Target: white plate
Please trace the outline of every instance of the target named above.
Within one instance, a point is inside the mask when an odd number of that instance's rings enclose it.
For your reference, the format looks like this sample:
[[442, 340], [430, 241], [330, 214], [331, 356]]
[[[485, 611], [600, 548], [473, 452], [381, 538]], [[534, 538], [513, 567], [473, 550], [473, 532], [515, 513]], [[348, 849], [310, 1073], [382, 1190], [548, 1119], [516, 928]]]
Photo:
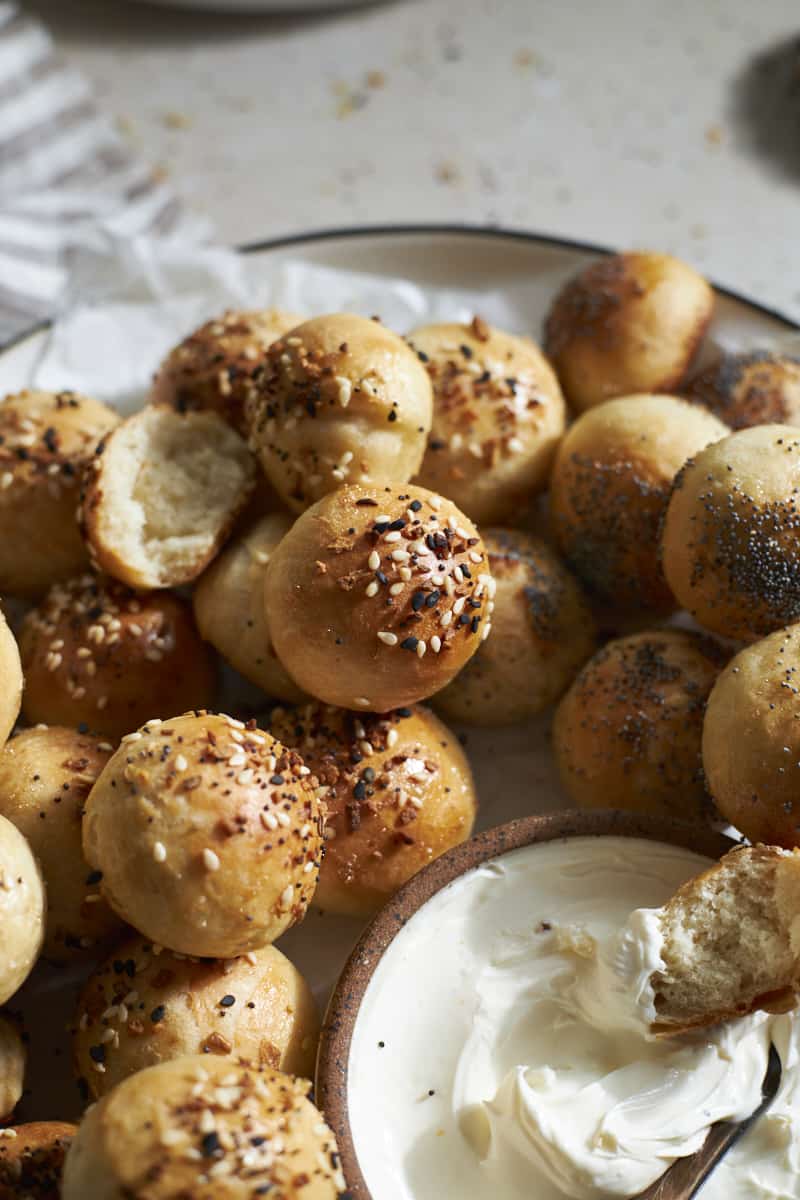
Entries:
[[[300, 259], [313, 265], [355, 270], [378, 276], [403, 277], [422, 287], [503, 292], [514, 297], [533, 335], [537, 337], [549, 298], [562, 280], [603, 253], [602, 249], [532, 235], [480, 229], [417, 227], [335, 231], [269, 242], [245, 249], [269, 279], [287, 261]], [[481, 803], [479, 829], [521, 816], [565, 807], [548, 747], [549, 715], [526, 726], [496, 731], [467, 730], [466, 747], [473, 767]], [[21, 1106], [19, 1119], [66, 1119], [80, 1110], [69, 1070], [69, 1049], [65, 1026], [69, 1019], [72, 991], [67, 973], [39, 970], [23, 996], [30, 1017], [32, 1090]], [[323, 1004], [363, 924], [311, 912], [304, 923], [281, 939], [280, 946], [305, 973]], [[721, 290], [712, 333], [751, 349], [775, 344], [797, 328], [777, 312]], [[45, 341], [43, 331], [22, 338], [0, 353], [0, 395], [24, 387]]]

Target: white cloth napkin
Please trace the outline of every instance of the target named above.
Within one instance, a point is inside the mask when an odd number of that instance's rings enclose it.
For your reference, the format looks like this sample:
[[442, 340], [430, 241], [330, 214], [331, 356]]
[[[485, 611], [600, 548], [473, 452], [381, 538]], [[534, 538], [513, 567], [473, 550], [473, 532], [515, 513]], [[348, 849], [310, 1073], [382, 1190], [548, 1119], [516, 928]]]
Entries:
[[197, 241], [207, 236], [206, 224], [186, 212], [175, 196], [128, 147], [96, 105], [89, 82], [60, 59], [48, 34], [39, 22], [24, 15], [17, 4], [0, 0], [0, 346], [41, 319], [63, 310], [69, 301], [70, 279], [75, 255], [85, 251], [104, 253], [111, 245], [144, 235], [172, 241]]

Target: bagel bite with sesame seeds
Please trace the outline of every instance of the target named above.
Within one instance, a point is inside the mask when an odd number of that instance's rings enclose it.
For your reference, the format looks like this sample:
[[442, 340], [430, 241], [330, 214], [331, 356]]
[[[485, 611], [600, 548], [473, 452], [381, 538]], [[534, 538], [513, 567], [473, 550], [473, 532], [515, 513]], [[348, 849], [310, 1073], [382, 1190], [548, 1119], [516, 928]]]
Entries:
[[273, 308], [263, 310], [241, 311], [230, 310], [200, 326], [169, 352], [155, 375], [149, 397], [149, 403], [166, 404], [179, 410], [213, 410], [241, 433], [245, 433], [245, 405], [257, 379], [263, 371], [264, 358], [270, 344], [302, 321], [302, 317]]
[[470, 836], [478, 807], [470, 766], [456, 737], [429, 711], [421, 707], [405, 708], [381, 715], [357, 714], [341, 708], [314, 704], [295, 709], [279, 708], [272, 712], [268, 728], [280, 741], [298, 751], [318, 782], [327, 813], [324, 829], [325, 851], [313, 904], [326, 912], [359, 916], [372, 914], [419, 869]]
[[268, 614], [264, 601], [264, 579], [268, 562], [278, 543], [291, 527], [294, 519], [284, 512], [268, 514], [247, 529], [242, 535], [231, 542], [197, 582], [193, 592], [194, 613], [200, 633], [232, 667], [273, 699], [299, 704], [306, 698], [284, 669], [276, 655], [269, 630]]
[[63, 1179], [62, 1200], [244, 1200], [266, 1195], [282, 1200], [344, 1200], [346, 1184], [341, 1171], [335, 1138], [308, 1097], [310, 1084], [264, 1066], [234, 1059], [191, 1055], [150, 1067], [126, 1079], [88, 1111], [68, 1152]]
[[495, 586], [483, 544], [475, 527], [451, 501], [415, 485], [345, 486], [325, 497], [299, 518], [275, 549], [267, 566], [265, 596], [271, 632], [278, 658], [299, 687], [325, 703], [354, 710], [384, 712], [417, 702], [440, 690], [459, 672], [489, 634]]
[[681, 390], [686, 398], [705, 407], [734, 430], [764, 424], [776, 423], [794, 425], [800, 424], [800, 358], [768, 351], [754, 351], [746, 353], [723, 352], [718, 360], [697, 373]]
[[665, 577], [679, 603], [705, 628], [731, 639], [752, 640], [800, 620], [800, 429], [787, 425], [764, 425], [738, 431], [695, 454], [676, 478], [664, 517], [661, 534], [661, 556]]
[[14, 1127], [0, 1139], [0, 1197], [7, 1200], [61, 1200], [61, 1180], [66, 1153], [77, 1130], [74, 1125], [55, 1121], [31, 1123]]
[[415, 482], [450, 499], [476, 523], [500, 521], [512, 515], [536, 493], [546, 486], [552, 459], [566, 423], [565, 403], [554, 371], [532, 340], [493, 329], [477, 316], [470, 324], [433, 324], [413, 330], [408, 339], [429, 374], [433, 388], [433, 420], [424, 459]]
[[83, 827], [83, 849], [91, 868], [102, 873], [100, 889], [114, 910], [147, 938], [174, 951], [204, 957], [235, 957], [266, 946], [303, 916], [316, 886], [321, 850], [321, 809], [309, 770], [298, 755], [255, 727], [220, 713], [193, 712], [168, 720], [151, 720], [139, 730], [126, 735], [94, 785], [86, 803]]
[[486, 529], [482, 534], [496, 588], [492, 619], [493, 633], [453, 681], [431, 700], [436, 710], [448, 720], [484, 726], [517, 724], [541, 712], [560, 697], [597, 646], [597, 634], [594, 620], [581, 585], [544, 540], [517, 530]]
[[711, 808], [704, 780], [701, 743], [706, 702], [727, 657], [723, 648], [706, 636], [679, 629], [665, 629], [660, 631], [639, 633], [608, 642], [584, 667], [558, 706], [553, 729], [553, 745], [562, 783], [570, 799], [583, 808], [617, 808], [694, 820], [710, 816]]
[[20, 649], [25, 678], [24, 715], [31, 724], [41, 723], [76, 727], [80, 724], [115, 741], [145, 721], [155, 703], [167, 717], [211, 703], [216, 677], [209, 650], [198, 634], [189, 605], [182, 598], [167, 591], [138, 593], [107, 577], [86, 574], [53, 587], [38, 607], [28, 611], [21, 628]]
[[62, 727], [37, 727], [20, 731], [0, 752], [0, 812], [24, 834], [41, 868], [48, 900], [43, 956], [53, 963], [65, 963], [88, 957], [122, 934], [123, 925], [101, 897], [96, 872], [92, 872], [83, 857], [81, 831], [84, 804], [91, 788], [113, 751], [113, 745], [96, 737]]
[[250, 442], [267, 476], [285, 504], [298, 513], [344, 483], [373, 484], [408, 480], [420, 469], [432, 418], [432, 392], [429, 377], [418, 357], [403, 339], [373, 319], [341, 313], [313, 318], [272, 344], [267, 352], [265, 366], [247, 406]]
[[99, 401], [71, 392], [24, 391], [6, 398], [0, 405], [0, 522], [7, 533], [0, 544], [0, 592], [30, 599], [38, 597], [53, 584], [87, 567], [89, 560], [76, 519], [82, 480], [99, 441], [120, 423], [119, 414]]
[[675, 476], [690, 456], [726, 436], [727, 428], [716, 417], [684, 400], [664, 395], [633, 395], [609, 401], [583, 414], [569, 429], [558, 449], [551, 478], [551, 519], [556, 540], [565, 559], [598, 602], [629, 610], [668, 611], [676, 605], [659, 562], [659, 531]]
[[203, 959], [174, 954], [136, 935], [120, 944], [88, 980], [78, 1001], [73, 1032], [73, 1059], [83, 1090], [96, 1099], [139, 1070], [187, 1054], [230, 1055], [307, 1078], [312, 1078], [320, 1023], [316, 1006], [307, 982], [287, 958], [271, 945], [237, 958]]
[[545, 351], [554, 365], [570, 406], [580, 413], [613, 397], [640, 393], [673, 391], [683, 381], [711, 320], [715, 294], [706, 280], [685, 262], [666, 254], [641, 251], [610, 255], [590, 264], [569, 280], [556, 297], [545, 320]]

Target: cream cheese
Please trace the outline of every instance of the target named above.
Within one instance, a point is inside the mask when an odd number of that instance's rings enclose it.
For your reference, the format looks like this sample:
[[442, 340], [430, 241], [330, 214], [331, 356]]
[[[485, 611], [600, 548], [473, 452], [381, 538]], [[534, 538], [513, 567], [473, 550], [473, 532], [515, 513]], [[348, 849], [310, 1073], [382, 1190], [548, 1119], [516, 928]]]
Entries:
[[359, 1163], [376, 1200], [531, 1200], [637, 1195], [677, 1158], [699, 1148], [714, 1120], [743, 1118], [757, 1106], [771, 1039], [775, 1041], [785, 1067], [781, 1090], [771, 1109], [705, 1185], [702, 1200], [762, 1200], [800, 1196], [800, 1034], [796, 1017], [759, 1014], [681, 1039], [653, 1039], [648, 1030], [654, 1007], [648, 978], [660, 963], [660, 930], [655, 912], [681, 883], [707, 866], [707, 860], [681, 849], [646, 841], [606, 837], [572, 839], [519, 849], [473, 871], [439, 893], [410, 920], [384, 955], [366, 992], [354, 1033], [350, 1058], [350, 1113]]

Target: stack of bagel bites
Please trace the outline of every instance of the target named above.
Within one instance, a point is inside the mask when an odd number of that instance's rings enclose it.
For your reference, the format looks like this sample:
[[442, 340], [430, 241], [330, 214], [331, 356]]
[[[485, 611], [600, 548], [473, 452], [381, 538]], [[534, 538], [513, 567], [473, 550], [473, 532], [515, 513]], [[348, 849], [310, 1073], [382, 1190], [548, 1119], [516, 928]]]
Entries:
[[[703, 344], [715, 301], [707, 282], [671, 256], [640, 252], [607, 257], [566, 282], [546, 319], [543, 345], [482, 320], [421, 326], [402, 337], [377, 320], [340, 312], [307, 319], [273, 309], [226, 313], [195, 330], [159, 366], [145, 407], [124, 419], [100, 401], [73, 393], [22, 392], [0, 403], [0, 592], [20, 618], [0, 628], [0, 1003], [1, 1187], [25, 1178], [35, 1197], [219, 1197], [264, 1194], [322, 1200], [346, 1193], [334, 1139], [309, 1097], [320, 1021], [309, 983], [274, 943], [310, 909], [365, 919], [426, 864], [471, 835], [478, 797], [460, 737], [445, 724], [499, 727], [554, 713], [553, 745], [565, 791], [577, 805], [640, 809], [711, 821], [720, 813], [750, 837], [790, 847], [800, 842], [793, 804], [800, 749], [794, 702], [800, 658], [800, 573], [795, 504], [800, 476], [800, 367], [778, 354], [716, 355]], [[39, 960], [77, 971], [82, 982], [72, 1030], [72, 1054], [85, 1112], [79, 1128], [57, 1121], [13, 1125], [25, 1077], [24, 1003], [13, 999]], [[221, 678], [232, 671], [249, 684], [247, 710], [220, 711]]]

